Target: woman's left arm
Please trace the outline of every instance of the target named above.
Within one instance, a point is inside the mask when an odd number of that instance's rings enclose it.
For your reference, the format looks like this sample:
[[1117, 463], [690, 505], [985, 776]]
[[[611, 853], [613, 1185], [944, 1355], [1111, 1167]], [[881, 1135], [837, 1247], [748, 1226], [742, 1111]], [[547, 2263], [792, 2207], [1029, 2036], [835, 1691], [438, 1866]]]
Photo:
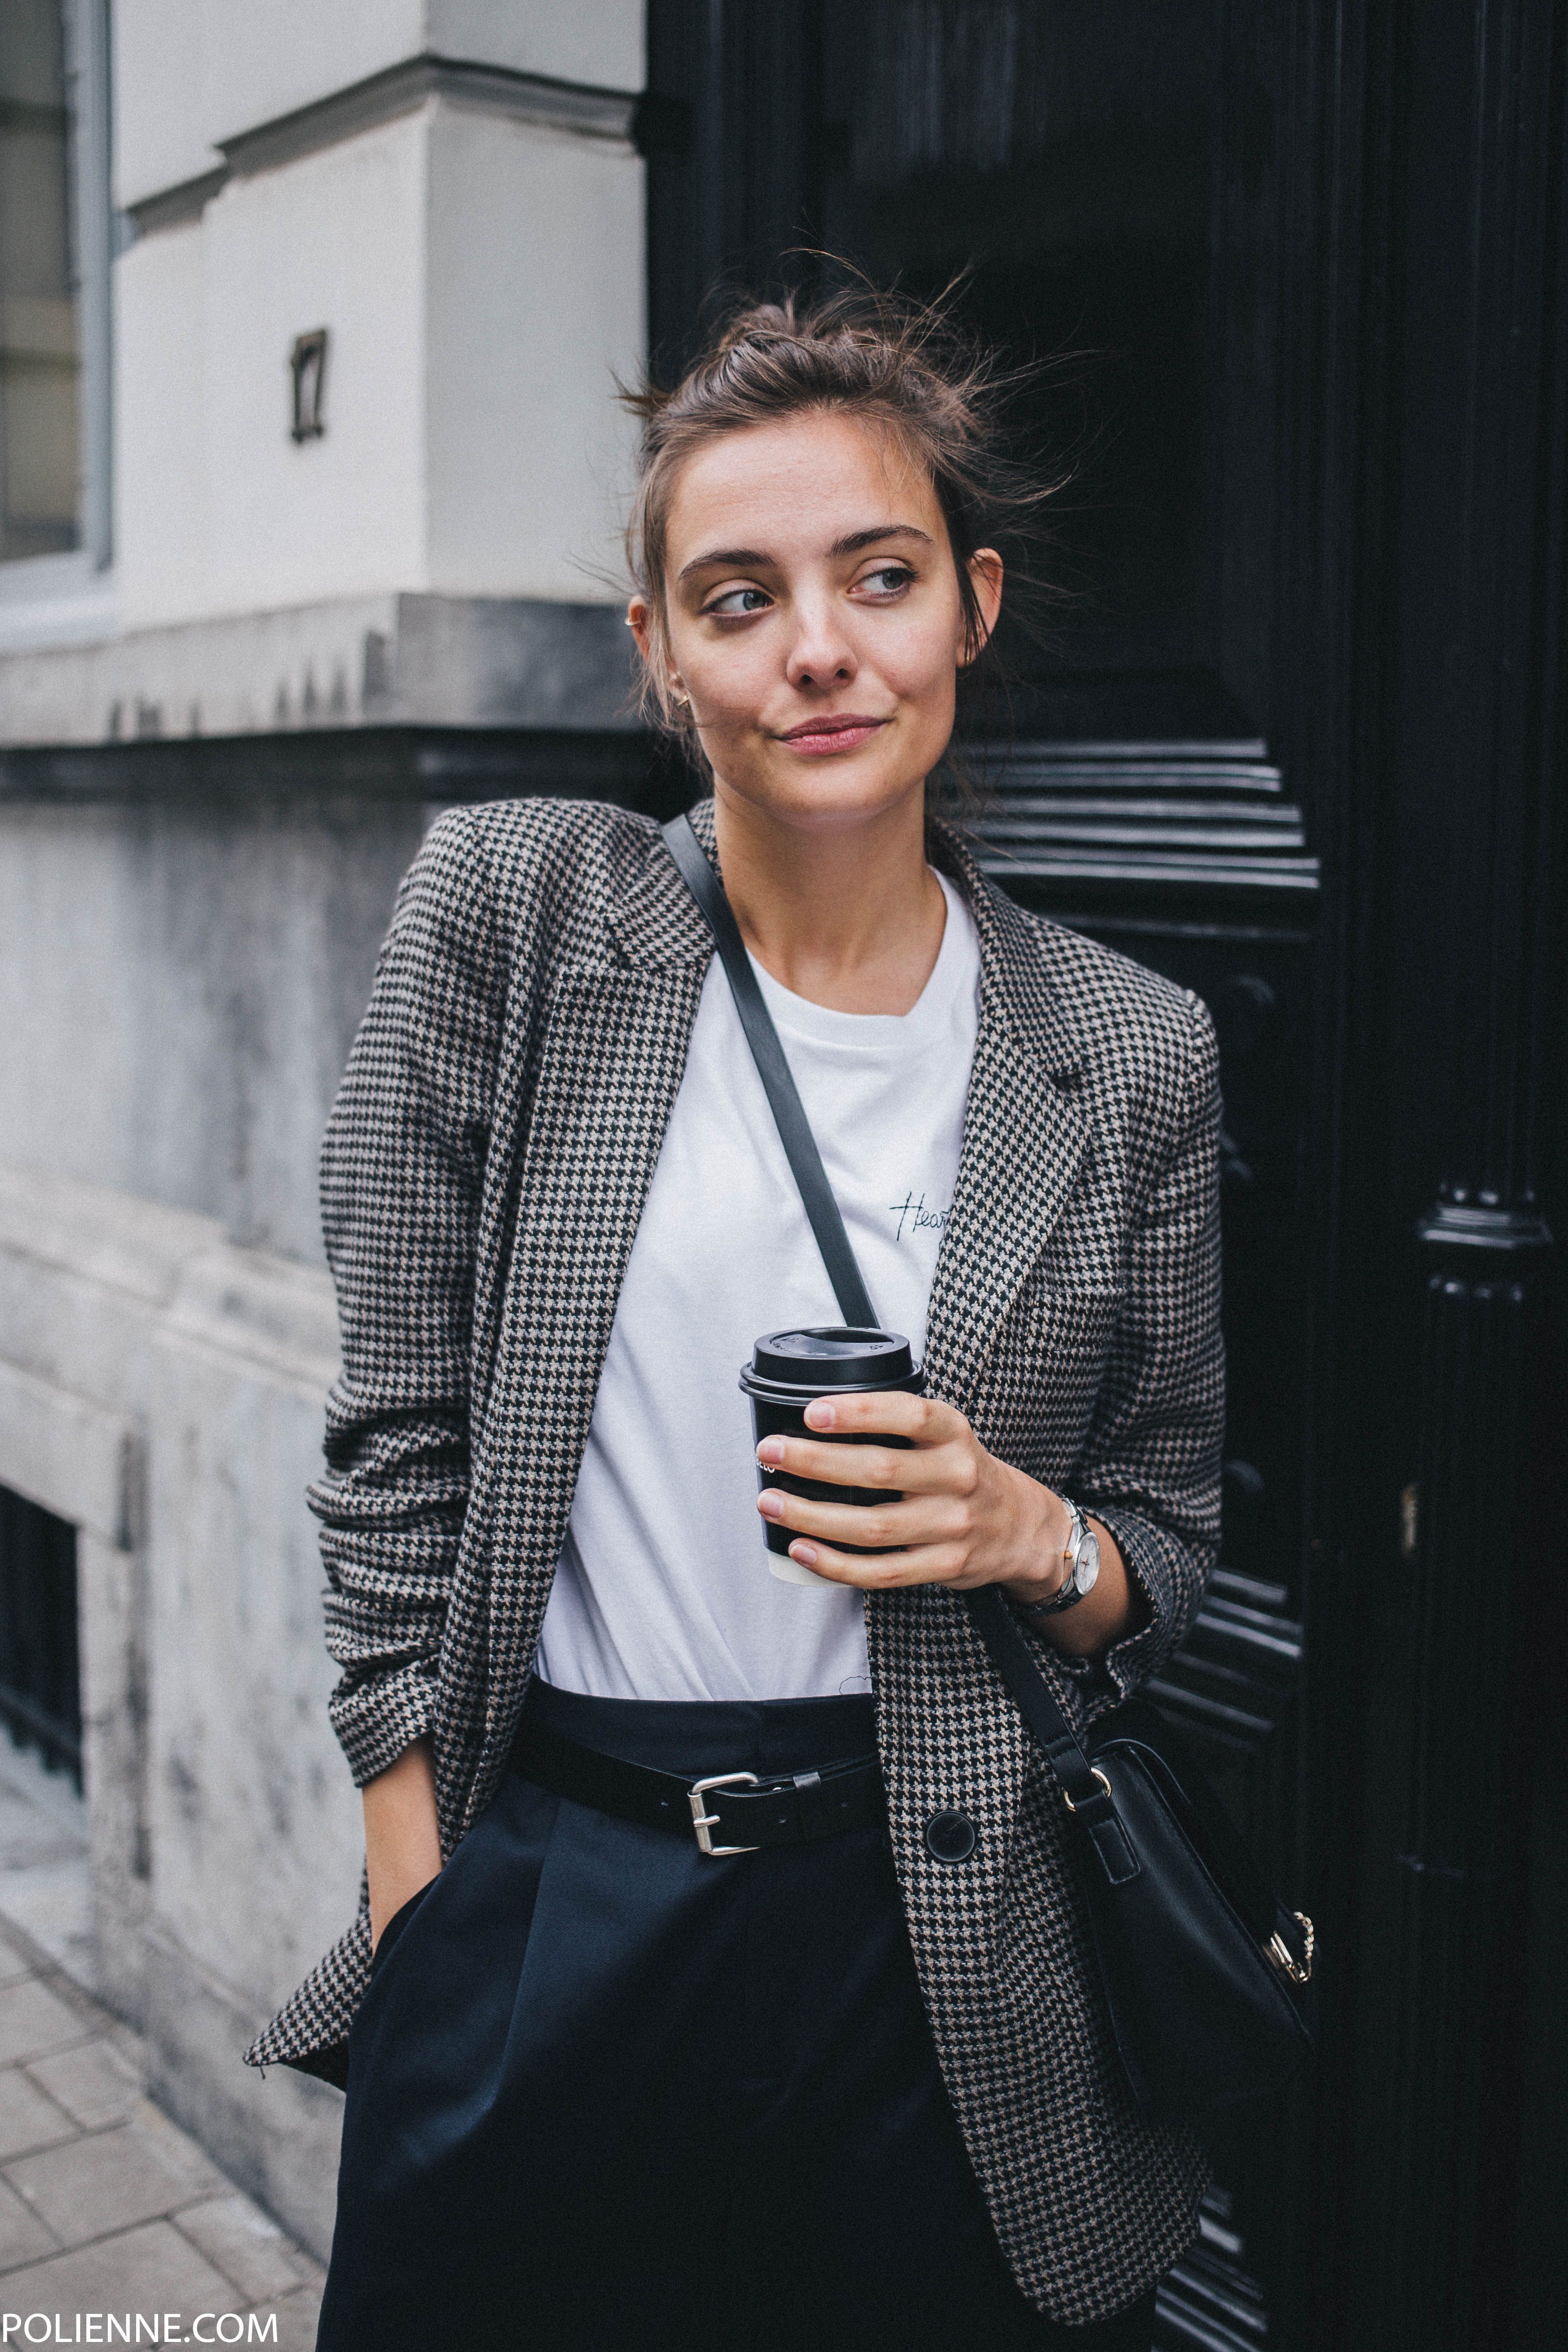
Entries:
[[[1069, 1611], [1030, 1622], [1063, 1655], [1100, 1656], [1123, 1692], [1146, 1675], [1183, 1637], [1217, 1554], [1225, 1376], [1219, 1323], [1218, 1068], [1212, 1024], [1201, 1003], [1187, 999], [1192, 1040], [1176, 1116], [1127, 1244], [1127, 1285], [1088, 1440], [1068, 1484], [1100, 1536], [1101, 1567], [1096, 1588]], [[817, 1401], [806, 1413], [816, 1430], [900, 1434], [911, 1448], [856, 1447], [853, 1482], [899, 1491], [903, 1499], [867, 1508], [807, 1501], [770, 1489], [758, 1500], [761, 1513], [801, 1531], [791, 1555], [826, 1578], [871, 1590], [942, 1581], [960, 1590], [998, 1581], [1026, 1602], [1048, 1599], [1064, 1582], [1070, 1521], [1061, 1496], [987, 1452], [960, 1412], [935, 1400], [894, 1394]], [[758, 1448], [759, 1459], [810, 1479], [843, 1483], [846, 1459], [837, 1444], [770, 1438]], [[876, 1559], [834, 1548], [847, 1543], [893, 1548]]]

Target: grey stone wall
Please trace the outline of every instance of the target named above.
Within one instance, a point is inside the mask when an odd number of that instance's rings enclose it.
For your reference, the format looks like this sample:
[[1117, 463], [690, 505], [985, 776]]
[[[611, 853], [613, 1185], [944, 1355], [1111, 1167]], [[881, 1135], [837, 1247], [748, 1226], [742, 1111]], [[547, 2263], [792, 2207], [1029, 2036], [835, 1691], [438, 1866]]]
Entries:
[[85, 1768], [99, 1990], [148, 2036], [153, 2092], [230, 2170], [320, 2252], [329, 2244], [341, 2102], [335, 2091], [276, 2069], [263, 2082], [240, 2063], [247, 2039], [353, 1916], [363, 1845], [357, 1801], [325, 1716], [332, 1672], [321, 1643], [321, 1563], [302, 1491], [319, 1459], [321, 1402], [335, 1368], [335, 1305], [325, 1271], [227, 1240], [217, 1220], [143, 1202], [73, 1177], [0, 1163], [0, 1481], [77, 1526]]
[[321, 1567], [302, 1489], [318, 1466], [324, 1394], [336, 1365], [335, 1301], [321, 1259], [316, 1193], [320, 1137], [367, 993], [399, 879], [428, 814], [417, 798], [261, 789], [140, 794], [116, 772], [94, 796], [0, 799], [0, 1481], [77, 1526], [86, 1780], [99, 1991], [146, 2035], [156, 2096], [311, 2248], [329, 2246], [341, 2098], [327, 2087], [276, 2069], [262, 2082], [240, 2063], [246, 2042], [353, 1916], [363, 1847], [357, 1799], [325, 1714], [333, 1673], [321, 1642]]
[[94, 643], [0, 652], [0, 745], [91, 745], [160, 739], [247, 737], [290, 730], [404, 725], [630, 731], [636, 727], [636, 678], [627, 635], [619, 608], [516, 598], [395, 593], [349, 598], [142, 629]]
[[230, 1239], [319, 1263], [316, 1170], [321, 1134], [369, 987], [398, 881], [419, 842], [423, 815], [416, 803], [247, 795], [241, 801], [0, 803], [0, 1149], [5, 1160], [217, 1219]]
[[322, 1645], [322, 1569], [303, 1490], [319, 1465], [323, 1400], [336, 1366], [336, 1307], [320, 1244], [317, 1181], [320, 1139], [363, 1005], [398, 884], [433, 814], [447, 798], [556, 783], [637, 798], [647, 758], [632, 738], [344, 729], [339, 733], [0, 753], [0, 1481], [77, 1527], [86, 1788], [99, 1993], [146, 2036], [155, 2094], [224, 2167], [321, 2255], [330, 2245], [341, 2101], [336, 2091], [279, 2069], [261, 2081], [240, 2063], [246, 2043], [353, 1916], [363, 1851], [359, 1802], [325, 1713], [334, 1673]]

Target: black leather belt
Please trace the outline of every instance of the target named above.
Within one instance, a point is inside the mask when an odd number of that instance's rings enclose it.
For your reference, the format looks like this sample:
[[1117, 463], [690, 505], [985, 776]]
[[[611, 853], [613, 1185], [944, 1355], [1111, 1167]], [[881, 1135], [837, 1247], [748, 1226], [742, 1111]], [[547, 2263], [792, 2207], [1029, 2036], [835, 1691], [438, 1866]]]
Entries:
[[512, 1752], [512, 1765], [528, 1780], [559, 1796], [629, 1821], [693, 1836], [702, 1853], [718, 1856], [814, 1841], [885, 1820], [885, 1798], [879, 1766], [872, 1756], [790, 1775], [762, 1776], [735, 1771], [691, 1780], [586, 1748], [542, 1724], [525, 1720]]

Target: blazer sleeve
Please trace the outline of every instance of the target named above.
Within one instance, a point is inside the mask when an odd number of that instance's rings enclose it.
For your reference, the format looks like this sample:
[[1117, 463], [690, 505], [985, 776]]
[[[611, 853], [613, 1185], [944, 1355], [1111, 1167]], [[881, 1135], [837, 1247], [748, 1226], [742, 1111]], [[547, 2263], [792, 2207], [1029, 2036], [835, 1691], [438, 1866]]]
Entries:
[[368, 1005], [329, 1125], [321, 1156], [325, 1246], [339, 1300], [343, 1369], [328, 1399], [324, 1472], [310, 1490], [327, 1576], [326, 1646], [342, 1671], [329, 1707], [357, 1784], [375, 1777], [431, 1726], [447, 1595], [468, 1496], [470, 1350], [479, 1218], [508, 978], [489, 875], [474, 813], [458, 809], [433, 827], [402, 886]]
[[1130, 1237], [1127, 1286], [1090, 1433], [1074, 1475], [1074, 1496], [1113, 1532], [1143, 1606], [1143, 1623], [1108, 1652], [1102, 1667], [1119, 1696], [1124, 1696], [1172, 1654], [1190, 1626], [1218, 1555], [1225, 1401], [1218, 1177], [1220, 1101], [1217, 1044], [1206, 1007], [1188, 994], [1191, 1047], [1172, 1134], [1156, 1161]]

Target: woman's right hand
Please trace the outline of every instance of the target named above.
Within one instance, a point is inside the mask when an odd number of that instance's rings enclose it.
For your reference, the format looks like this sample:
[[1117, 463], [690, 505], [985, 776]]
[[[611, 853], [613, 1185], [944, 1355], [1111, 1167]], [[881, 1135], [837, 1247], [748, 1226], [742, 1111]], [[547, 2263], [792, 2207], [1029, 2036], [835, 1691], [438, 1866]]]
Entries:
[[362, 1790], [363, 1810], [373, 1952], [388, 1920], [439, 1873], [442, 1864], [430, 1742], [422, 1737]]

